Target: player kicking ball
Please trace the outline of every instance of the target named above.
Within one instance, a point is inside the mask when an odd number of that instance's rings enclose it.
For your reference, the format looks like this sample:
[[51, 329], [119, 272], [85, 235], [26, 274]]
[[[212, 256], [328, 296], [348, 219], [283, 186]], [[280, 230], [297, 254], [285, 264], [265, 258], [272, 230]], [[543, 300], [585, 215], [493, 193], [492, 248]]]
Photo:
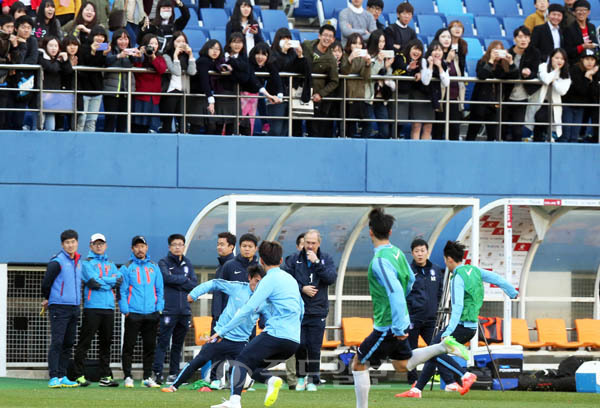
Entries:
[[[462, 264], [465, 246], [457, 242], [448, 241], [444, 249], [444, 259], [448, 270], [452, 273], [451, 286], [452, 311], [449, 323], [442, 333], [437, 335], [434, 342], [451, 335], [460, 343], [466, 343], [474, 337], [477, 328], [480, 309], [483, 303], [484, 293], [483, 282], [494, 284], [501, 288], [510, 298], [515, 299], [518, 295], [516, 289], [496, 273], [483, 270], [475, 266]], [[411, 398], [422, 398], [422, 391], [437, 368], [446, 385], [446, 391], [458, 391], [462, 395], [466, 394], [477, 379], [475, 374], [468, 372], [453, 359], [446, 355], [441, 355], [426, 362], [416, 384], [408, 391], [396, 395], [396, 397]]]
[[268, 317], [265, 329], [246, 346], [233, 364], [231, 375], [232, 392], [229, 399], [218, 405], [214, 405], [210, 408], [241, 408], [241, 392], [248, 372], [253, 379], [267, 384], [267, 391], [264, 402], [265, 407], [272, 406], [276, 401], [283, 382], [281, 378], [271, 375], [266, 369], [270, 366], [284, 361], [295, 354], [300, 342], [300, 330], [304, 308], [297, 282], [291, 275], [279, 268], [282, 261], [282, 248], [278, 242], [263, 241], [259, 248], [260, 263], [265, 270], [266, 274], [249, 300], [228, 323], [221, 327], [215, 327], [215, 333], [211, 338], [211, 342], [223, 337], [250, 318], [252, 314], [262, 306], [266, 306]]
[[469, 359], [468, 350], [449, 335], [442, 342], [412, 351], [408, 339], [410, 320], [405, 298], [411, 290], [414, 279], [414, 275], [402, 251], [391, 244], [389, 239], [395, 218], [378, 208], [372, 210], [369, 215], [369, 234], [373, 243], [375, 254], [368, 268], [368, 276], [369, 290], [372, 298], [374, 319], [374, 330], [360, 345], [352, 363], [357, 408], [367, 408], [370, 385], [369, 366], [378, 367], [383, 359], [390, 358], [395, 369], [400, 372], [412, 370], [419, 364], [439, 355], [449, 353]]
[[[207, 343], [203, 346], [199, 354], [180, 371], [172, 385], [161, 389], [162, 392], [174, 392], [192, 376], [194, 372], [203, 366], [209, 361], [222, 360], [235, 360], [247, 344], [257, 319], [262, 311], [261, 309], [254, 313], [243, 323], [223, 336], [219, 341]], [[223, 292], [229, 296], [228, 302], [215, 327], [217, 331], [230, 321], [241, 307], [246, 303], [256, 289], [257, 285], [266, 274], [260, 265], [250, 265], [248, 269], [248, 283], [236, 281], [228, 281], [220, 279], [214, 279], [197, 286], [188, 294], [188, 301], [193, 302], [206, 293]]]

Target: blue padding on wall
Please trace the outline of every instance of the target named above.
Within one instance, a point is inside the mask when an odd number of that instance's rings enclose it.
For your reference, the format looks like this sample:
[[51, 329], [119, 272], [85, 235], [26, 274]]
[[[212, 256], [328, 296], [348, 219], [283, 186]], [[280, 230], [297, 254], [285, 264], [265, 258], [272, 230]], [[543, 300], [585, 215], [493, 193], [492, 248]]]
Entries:
[[585, 195], [600, 196], [600, 146], [596, 145], [582, 144], [564, 144], [552, 144], [551, 149], [551, 193], [554, 195]]
[[130, 186], [139, 186], [176, 187], [177, 139], [175, 135], [98, 133], [5, 131], [0, 133], [0, 183], [19, 183]]
[[363, 192], [365, 188], [365, 142], [361, 140], [260, 137], [191, 136], [180, 136], [179, 167], [179, 187], [214, 188], [240, 188], [252, 190], [276, 190], [334, 192]]
[[431, 141], [418, 143], [408, 140], [400, 140], [396, 142], [369, 140], [367, 152], [367, 191], [406, 194], [501, 195], [550, 195], [549, 144], [462, 142]]

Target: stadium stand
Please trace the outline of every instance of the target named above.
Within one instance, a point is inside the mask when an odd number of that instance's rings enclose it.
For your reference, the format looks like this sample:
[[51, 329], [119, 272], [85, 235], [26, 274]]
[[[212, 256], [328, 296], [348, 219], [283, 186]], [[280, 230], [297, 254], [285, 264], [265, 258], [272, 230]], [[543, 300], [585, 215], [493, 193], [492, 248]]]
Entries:
[[224, 10], [225, 9], [204, 8], [199, 9], [200, 14], [199, 14], [203, 24], [202, 27], [208, 30], [222, 29], [226, 26], [229, 18]]
[[580, 342], [584, 343], [585, 347], [595, 348], [596, 349], [600, 348], [600, 320], [592, 319], [575, 319], [576, 331], [577, 331], [578, 339]]
[[504, 17], [503, 21], [503, 25], [505, 33], [505, 37], [508, 38], [513, 38], [513, 36], [514, 30], [523, 25], [524, 19], [521, 17]]
[[474, 19], [478, 37], [483, 38], [499, 37], [503, 37], [502, 29], [499, 22], [497, 18], [493, 16], [475, 16]]
[[265, 31], [275, 31], [281, 27], [292, 28], [289, 24], [287, 17], [282, 10], [262, 10], [262, 29]]
[[212, 318], [211, 316], [196, 316], [192, 318], [194, 329], [194, 337], [196, 345], [204, 345], [206, 342], [210, 334]]
[[465, 0], [465, 4], [467, 12], [477, 16], [488, 16], [492, 14], [490, 4], [487, 0]]
[[524, 18], [533, 13], [535, 13], [535, 7], [533, 1], [527, 0], [520, 0], [521, 2], [520, 4], [522, 12], [522, 15]]
[[344, 346], [359, 346], [362, 342], [371, 332], [373, 328], [373, 318], [347, 317], [342, 319], [343, 340]]
[[584, 343], [577, 341], [568, 341], [567, 336], [567, 332], [565, 322], [563, 319], [548, 318], [542, 318], [540, 319], [536, 319], [536, 328], [537, 326], [539, 340], [554, 348], [569, 349], [579, 348], [584, 346]]
[[211, 30], [210, 29], [209, 34], [210, 39], [215, 39], [219, 41], [222, 46], [224, 46], [226, 42], [226, 35], [225, 30]]
[[478, 60], [483, 56], [484, 52], [481, 42], [478, 38], [470, 37], [464, 37], [464, 40], [467, 42], [469, 51], [467, 55], [467, 60], [472, 59]]
[[461, 14], [464, 12], [463, 5], [461, 0], [444, 0], [442, 1], [438, 1], [437, 5], [438, 13], [445, 14], [454, 14], [452, 15]]
[[512, 334], [511, 343], [514, 345], [519, 345], [526, 349], [537, 349], [548, 346], [545, 342], [541, 341], [530, 341], [529, 331], [526, 320], [517, 318], [512, 318], [512, 325], [511, 330]]
[[299, 34], [300, 41], [303, 42], [307, 40], [314, 40], [318, 38], [318, 33], [310, 31], [300, 31]]
[[438, 29], [445, 26], [445, 24], [441, 16], [436, 14], [432, 15], [417, 15], [417, 22], [419, 29], [419, 35], [434, 36]]
[[495, 15], [499, 17], [513, 17], [520, 16], [519, 12], [519, 8], [516, 1], [497, 0], [493, 0], [492, 4], [493, 6]]
[[298, 6], [294, 8], [293, 12], [293, 16], [298, 18], [311, 18], [318, 17], [318, 13], [317, 6], [318, 0], [300, 0]]
[[317, 6], [319, 18], [319, 23], [322, 25], [325, 21], [330, 20], [334, 17], [337, 21], [337, 17], [340, 11], [347, 7], [347, 0], [319, 0]]
[[[430, 14], [434, 14], [435, 12], [434, 4], [432, 0], [414, 0], [410, 2], [418, 13]], [[397, 4], [388, 1], [384, 3], [384, 12], [388, 13], [387, 12], [396, 14], [396, 10]]]
[[196, 55], [207, 40], [207, 37], [204, 31], [200, 30], [189, 30], [186, 34], [190, 46], [193, 50]]

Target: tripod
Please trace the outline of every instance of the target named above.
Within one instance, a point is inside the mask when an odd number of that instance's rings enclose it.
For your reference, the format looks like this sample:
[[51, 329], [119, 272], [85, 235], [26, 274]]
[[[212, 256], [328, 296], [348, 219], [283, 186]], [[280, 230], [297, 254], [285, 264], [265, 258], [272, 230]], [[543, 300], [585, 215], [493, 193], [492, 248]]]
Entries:
[[[432, 339], [436, 337], [439, 332], [447, 325], [451, 311], [451, 300], [450, 302], [451, 289], [450, 285], [452, 280], [452, 273], [447, 268], [444, 275], [443, 294], [439, 304], [436, 316], [436, 323]], [[483, 335], [483, 339], [495, 374], [500, 384], [501, 390], [505, 391], [502, 381], [501, 381], [498, 369], [494, 360], [486, 337]], [[478, 319], [478, 329], [480, 333], [484, 333], [482, 326]], [[430, 390], [434, 389], [433, 388], [435, 372], [431, 379]]]

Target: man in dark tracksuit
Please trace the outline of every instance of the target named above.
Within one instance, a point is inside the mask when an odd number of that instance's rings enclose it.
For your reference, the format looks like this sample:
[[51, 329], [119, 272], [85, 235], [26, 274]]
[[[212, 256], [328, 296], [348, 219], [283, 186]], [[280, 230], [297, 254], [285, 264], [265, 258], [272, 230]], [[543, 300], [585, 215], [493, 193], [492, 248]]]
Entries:
[[90, 385], [84, 375], [84, 360], [91, 346], [94, 337], [98, 332], [99, 354], [100, 387], [115, 387], [119, 384], [113, 380], [110, 365], [110, 357], [114, 323], [115, 296], [113, 289], [118, 293], [119, 287], [123, 280], [115, 264], [108, 259], [105, 253], [107, 246], [106, 239], [103, 234], [96, 233], [91, 236], [90, 243], [90, 249], [87, 260], [82, 262], [82, 278], [84, 285], [84, 299], [83, 320], [80, 332], [79, 340], [74, 357], [74, 376], [81, 387]]
[[[328, 296], [328, 286], [335, 283], [337, 276], [337, 271], [331, 257], [320, 250], [321, 236], [317, 230], [311, 229], [304, 234], [304, 248], [294, 256], [287, 258], [286, 265], [282, 268], [293, 276], [298, 283], [305, 309], [301, 327], [301, 342], [296, 354], [296, 371], [298, 379], [295, 391], [316, 391], [320, 380], [320, 354], [325, 328], [329, 305]], [[307, 375], [306, 382], [303, 375]]]
[[[429, 346], [434, 333], [438, 307], [440, 301], [443, 294], [443, 284], [444, 270], [437, 265], [433, 264], [428, 258], [429, 254], [428, 244], [425, 240], [418, 238], [411, 243], [411, 249], [413, 260], [410, 267], [415, 275], [415, 281], [411, 291], [406, 299], [410, 317], [411, 325], [409, 332], [409, 342], [412, 349], [417, 349], [419, 334]], [[414, 369], [407, 373], [408, 384], [413, 384], [418, 378], [417, 371]]]
[[[246, 233], [239, 238], [240, 253], [225, 263], [220, 270], [220, 278], [224, 280], [231, 281], [248, 282], [248, 273], [247, 268], [251, 265], [258, 265], [258, 257], [256, 256], [258, 239], [256, 236], [250, 233]], [[220, 389], [222, 386], [220, 379], [222, 371], [223, 359], [218, 361], [212, 361], [211, 372], [211, 389]], [[221, 312], [226, 308], [228, 300], [228, 295], [221, 292], [220, 297]], [[255, 330], [253, 330], [251, 337], [255, 336]], [[213, 322], [217, 321], [213, 317]]]
[[53, 257], [48, 264], [46, 272], [43, 278], [41, 287], [44, 298], [42, 305], [44, 310], [48, 309], [51, 333], [51, 341], [48, 353], [48, 366], [50, 379], [47, 387], [54, 388], [75, 387], [79, 385], [77, 382], [71, 381], [66, 377], [67, 367], [75, 340], [80, 311], [81, 295], [81, 283], [82, 267], [80, 261], [81, 256], [77, 253], [78, 243], [78, 233], [73, 230], [66, 230], [60, 234], [62, 251]]
[[184, 256], [185, 238], [182, 234], [173, 234], [168, 237], [169, 252], [167, 256], [159, 261], [159, 267], [162, 274], [164, 287], [164, 309], [160, 319], [160, 325], [153, 365], [153, 369], [156, 384], [163, 384], [162, 374], [166, 350], [171, 342], [169, 370], [169, 375], [167, 379], [167, 384], [172, 384], [178, 374], [184, 341], [191, 322], [191, 309], [186, 296], [198, 283], [194, 269], [189, 259]]

